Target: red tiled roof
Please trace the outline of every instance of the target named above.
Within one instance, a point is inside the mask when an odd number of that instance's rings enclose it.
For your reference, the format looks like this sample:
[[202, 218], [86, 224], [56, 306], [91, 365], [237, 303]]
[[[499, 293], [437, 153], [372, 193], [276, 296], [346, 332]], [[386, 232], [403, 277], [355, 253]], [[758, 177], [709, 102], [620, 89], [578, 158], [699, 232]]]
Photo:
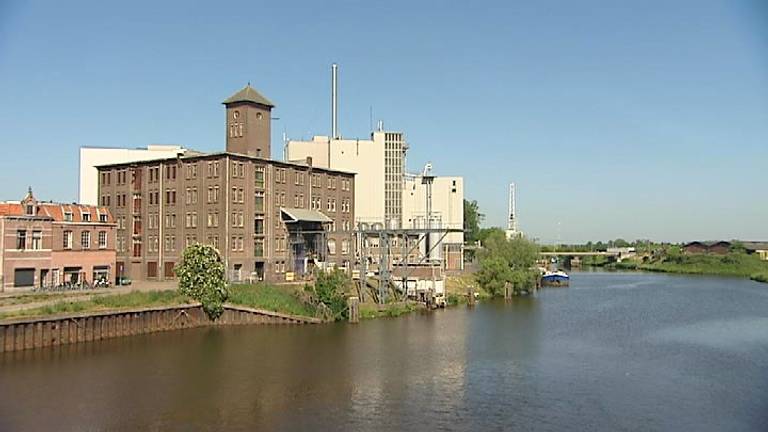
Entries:
[[20, 203], [0, 203], [0, 215], [7, 216], [22, 215], [22, 208]]
[[[82, 217], [82, 213], [90, 213], [92, 222], [99, 223], [99, 214], [107, 214], [107, 223], [114, 223], [114, 219], [107, 208], [81, 204], [38, 203], [38, 212], [37, 216], [45, 216], [50, 217], [56, 221], [64, 221], [64, 213], [72, 213], [72, 222], [83, 222]], [[6, 202], [0, 204], [0, 216], [23, 216], [24, 212], [21, 203]]]

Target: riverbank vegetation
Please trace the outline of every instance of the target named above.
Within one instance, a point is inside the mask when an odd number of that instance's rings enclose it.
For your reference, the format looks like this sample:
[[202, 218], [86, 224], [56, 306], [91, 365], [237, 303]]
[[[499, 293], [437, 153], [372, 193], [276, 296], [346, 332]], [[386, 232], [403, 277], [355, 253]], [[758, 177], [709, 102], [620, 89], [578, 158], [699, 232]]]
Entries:
[[302, 300], [300, 292], [295, 287], [289, 286], [279, 286], [262, 283], [257, 284], [237, 284], [229, 286], [229, 296], [228, 303], [252, 308], [265, 310], [299, 316], [314, 317], [316, 314], [317, 308], [309, 302]]
[[48, 305], [30, 309], [21, 309], [0, 313], [0, 319], [40, 316], [47, 316], [72, 313], [88, 312], [115, 311], [130, 309], [149, 307], [174, 306], [192, 303], [194, 300], [174, 290], [165, 290], [163, 291], [151, 291], [143, 292], [135, 291], [123, 294], [99, 296], [88, 300], [74, 301], [61, 301]]
[[359, 309], [359, 317], [362, 319], [370, 319], [388, 317], [396, 317], [413, 312], [420, 309], [425, 309], [423, 304], [411, 301], [404, 301], [402, 302], [395, 302], [379, 305], [372, 303], [368, 303], [360, 304]]
[[225, 266], [219, 253], [213, 246], [197, 243], [183, 249], [182, 261], [173, 269], [179, 280], [178, 286], [179, 292], [196, 300], [202, 304], [203, 309], [210, 319], [215, 320], [224, 312], [223, 305], [227, 300], [229, 295], [225, 275]]
[[640, 270], [672, 273], [710, 275], [729, 276], [750, 278], [754, 280], [768, 282], [768, 262], [762, 260], [756, 255], [752, 255], [737, 249], [732, 250], [725, 255], [707, 254], [684, 254], [679, 247], [673, 246], [654, 256], [646, 256], [642, 258], [630, 259], [611, 264], [607, 267], [622, 270]]
[[511, 286], [514, 294], [519, 294], [534, 287], [538, 276], [535, 266], [539, 251], [539, 247], [534, 243], [522, 237], [507, 239], [505, 233], [500, 228], [490, 230], [483, 244], [483, 248], [479, 255], [479, 269], [476, 274], [477, 281], [482, 288], [493, 296], [504, 296], [506, 286]]

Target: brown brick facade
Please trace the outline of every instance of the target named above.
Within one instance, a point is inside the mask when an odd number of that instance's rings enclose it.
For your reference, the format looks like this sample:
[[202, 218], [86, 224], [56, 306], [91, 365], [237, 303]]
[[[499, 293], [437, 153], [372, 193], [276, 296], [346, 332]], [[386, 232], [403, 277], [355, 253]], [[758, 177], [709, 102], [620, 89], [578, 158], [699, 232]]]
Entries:
[[217, 154], [148, 161], [99, 167], [100, 175], [99, 194], [101, 202], [108, 203], [117, 221], [117, 262], [124, 264], [124, 275], [134, 279], [165, 279], [173, 277], [171, 269], [179, 260], [185, 246], [197, 242], [211, 244], [217, 247], [225, 261], [231, 279], [258, 277], [271, 281], [285, 280], [285, 273], [299, 270], [292, 255], [289, 235], [281, 217], [281, 208], [296, 208], [320, 211], [334, 222], [327, 225], [328, 261], [340, 266], [352, 262], [354, 254], [352, 235], [354, 216], [354, 174], [315, 168], [309, 165], [292, 164], [229, 153]]

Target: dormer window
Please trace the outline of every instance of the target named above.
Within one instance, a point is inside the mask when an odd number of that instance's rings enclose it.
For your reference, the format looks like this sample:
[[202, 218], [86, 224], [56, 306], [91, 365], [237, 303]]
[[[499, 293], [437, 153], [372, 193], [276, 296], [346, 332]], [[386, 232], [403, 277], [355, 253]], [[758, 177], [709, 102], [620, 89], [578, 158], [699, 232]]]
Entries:
[[31, 187], [30, 187], [27, 194], [21, 202], [26, 216], [32, 216], [36, 215], [37, 211], [37, 201], [34, 196]]
[[91, 220], [90, 215], [91, 217], [90, 213], [82, 213], [82, 221], [86, 222], [90, 222]]
[[64, 215], [64, 221], [71, 222], [73, 218], [73, 216], [72, 212], [65, 212]]
[[100, 214], [99, 217], [100, 222], [107, 222], [107, 215], [105, 214]]

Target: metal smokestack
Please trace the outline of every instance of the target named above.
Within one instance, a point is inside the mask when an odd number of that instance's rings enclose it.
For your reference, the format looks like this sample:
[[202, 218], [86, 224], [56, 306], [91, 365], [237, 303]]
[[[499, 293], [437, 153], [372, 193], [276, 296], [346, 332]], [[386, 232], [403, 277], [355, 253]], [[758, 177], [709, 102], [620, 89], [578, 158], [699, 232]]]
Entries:
[[332, 125], [331, 138], [335, 139], [339, 138], [338, 127], [338, 65], [334, 62], [332, 65]]

